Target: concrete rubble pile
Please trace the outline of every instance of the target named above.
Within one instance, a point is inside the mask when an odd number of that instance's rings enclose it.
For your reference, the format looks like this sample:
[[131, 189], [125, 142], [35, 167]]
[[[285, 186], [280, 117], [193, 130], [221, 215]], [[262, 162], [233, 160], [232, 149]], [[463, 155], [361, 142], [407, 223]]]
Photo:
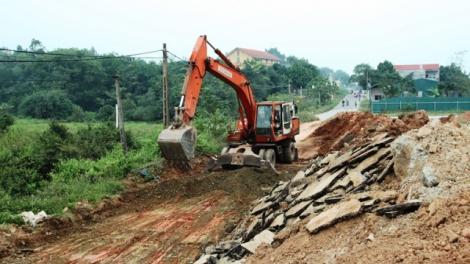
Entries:
[[[260, 199], [251, 211], [252, 216], [247, 222], [246, 228], [238, 229], [232, 240], [206, 249], [205, 254], [195, 263], [233, 263], [247, 254], [252, 254], [256, 250], [256, 246], [263, 242], [270, 244], [274, 242], [275, 236], [274, 232], [278, 232], [306, 218], [310, 219], [305, 226], [308, 231], [313, 234], [340, 221], [345, 220], [365, 212], [374, 212], [379, 215], [391, 217], [417, 210], [421, 203], [417, 201], [412, 201], [396, 204], [398, 193], [394, 191], [380, 191], [378, 187], [371, 188], [372, 184], [380, 185], [393, 168], [394, 162], [390, 144], [395, 139], [382, 134], [362, 146], [354, 147], [344, 153], [334, 152], [322, 159], [317, 159], [313, 161], [295, 176], [291, 181], [281, 182], [274, 186], [270, 193]], [[229, 243], [230, 247], [225, 246]]]
[[[438, 120], [419, 129], [414, 129], [396, 139], [384, 133], [377, 134], [372, 138], [368, 138], [366, 143], [343, 150], [332, 152], [325, 157], [313, 160], [290, 181], [277, 183], [267, 195], [255, 202], [250, 213], [233, 233], [230, 240], [206, 248], [205, 252], [196, 263], [241, 263], [244, 257], [255, 252], [257, 247], [263, 242], [274, 246], [283, 242], [292, 230], [304, 229], [313, 235], [339, 222], [367, 213], [374, 213], [380, 216], [392, 218], [418, 210], [423, 202], [429, 202], [436, 197], [444, 195], [443, 190], [452, 190], [444, 180], [448, 175], [438, 164], [451, 149], [443, 151], [446, 145], [453, 147], [455, 152], [460, 154], [466, 151], [466, 158], [470, 157], [465, 147], [469, 145], [468, 127], [461, 128], [452, 123], [444, 124]], [[452, 169], [464, 172], [470, 171], [470, 165], [450, 160], [448, 162]], [[442, 146], [436, 146], [436, 142], [442, 142]], [[445, 144], [448, 139], [453, 144]]]

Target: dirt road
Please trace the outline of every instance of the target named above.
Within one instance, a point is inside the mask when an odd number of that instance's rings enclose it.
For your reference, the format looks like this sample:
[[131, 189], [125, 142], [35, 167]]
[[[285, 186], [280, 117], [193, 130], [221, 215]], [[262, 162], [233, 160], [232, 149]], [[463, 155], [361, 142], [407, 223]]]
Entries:
[[68, 217], [47, 219], [46, 222], [33, 229], [27, 226], [14, 226], [6, 227], [2, 230], [5, 235], [0, 238], [0, 263], [191, 263], [196, 260], [206, 246], [213, 244], [220, 240], [234, 228], [250, 208], [252, 202], [270, 190], [274, 184], [281, 180], [290, 180], [303, 164], [278, 165], [279, 175], [264, 169], [243, 168], [239, 170], [207, 173], [203, 171], [208, 160], [202, 157], [190, 177], [174, 169], [169, 169], [161, 176], [162, 180], [144, 184], [139, 184], [128, 180], [124, 180], [130, 190], [118, 196], [107, 200], [95, 207], [89, 205], [86, 201], [79, 203]]

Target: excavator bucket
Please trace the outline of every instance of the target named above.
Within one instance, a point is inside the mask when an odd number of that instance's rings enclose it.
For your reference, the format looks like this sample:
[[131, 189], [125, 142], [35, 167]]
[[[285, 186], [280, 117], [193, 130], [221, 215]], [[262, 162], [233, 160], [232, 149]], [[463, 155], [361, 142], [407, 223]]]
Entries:
[[197, 132], [195, 128], [191, 126], [187, 126], [183, 128], [174, 129], [168, 128], [162, 131], [159, 135], [157, 141], [162, 152], [163, 156], [166, 160], [174, 161], [189, 162], [194, 156], [194, 148], [195, 150]]

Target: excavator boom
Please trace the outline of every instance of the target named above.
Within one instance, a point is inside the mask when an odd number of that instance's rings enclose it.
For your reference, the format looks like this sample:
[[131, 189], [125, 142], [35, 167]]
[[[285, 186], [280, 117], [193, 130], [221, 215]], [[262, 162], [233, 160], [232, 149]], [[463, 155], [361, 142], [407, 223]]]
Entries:
[[[191, 160], [194, 156], [197, 131], [192, 125], [204, 76], [208, 72], [233, 88], [236, 93], [239, 103], [239, 118], [235, 130], [228, 133], [227, 140], [228, 145], [217, 159], [213, 159], [208, 166], [209, 170], [219, 165], [228, 168], [244, 166], [260, 166], [267, 165], [273, 169], [277, 157], [280, 161], [290, 163], [297, 159], [297, 150], [295, 146], [295, 135], [299, 133], [299, 119], [295, 115], [296, 110], [293, 102], [277, 101], [256, 103], [250, 83], [244, 74], [233, 64], [228, 59], [220, 50], [214, 48], [207, 40], [206, 36], [200, 36], [195, 45], [187, 65], [187, 69], [184, 82], [182, 87], [180, 104], [175, 109], [175, 117], [172, 125], [160, 133], [157, 141], [165, 159], [190, 169]], [[222, 63], [207, 56], [207, 46], [211, 47], [224, 63]]]
[[[240, 111], [240, 116], [241, 120], [246, 119], [246, 123], [242, 122], [243, 128], [241, 132], [242, 137], [246, 137], [253, 130], [256, 105], [250, 84], [244, 74], [227, 59], [223, 53], [213, 47], [207, 40], [206, 36], [202, 36], [198, 38], [188, 62], [187, 69], [184, 82], [182, 87], [180, 105], [175, 108], [175, 118], [171, 126], [160, 133], [157, 141], [165, 159], [176, 161], [189, 161], [193, 158], [196, 140], [197, 131], [192, 125], [201, 88], [203, 79], [207, 71], [232, 87], [235, 91], [244, 111]], [[207, 56], [207, 47], [209, 44], [227, 65], [221, 63]]]

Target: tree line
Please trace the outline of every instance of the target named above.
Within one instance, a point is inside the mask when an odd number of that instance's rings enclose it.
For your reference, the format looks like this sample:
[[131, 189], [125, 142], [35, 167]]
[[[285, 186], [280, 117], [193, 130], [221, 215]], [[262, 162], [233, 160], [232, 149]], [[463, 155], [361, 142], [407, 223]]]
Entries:
[[[19, 45], [16, 50], [0, 49], [0, 102], [8, 107], [10, 113], [20, 116], [45, 119], [49, 118], [72, 121], [105, 121], [114, 119], [115, 92], [113, 76], [119, 74], [123, 109], [125, 120], [140, 121], [160, 121], [162, 117], [163, 100], [162, 95], [162, 63], [111, 53], [107, 54], [99, 54], [93, 49], [60, 48], [49, 52], [39, 40], [33, 39], [29, 47], [25, 49]], [[333, 70], [326, 68], [321, 69], [305, 60], [290, 56], [282, 62], [269, 67], [256, 60], [245, 62], [242, 71], [250, 81], [257, 101], [268, 100], [269, 96], [288, 93], [289, 86], [298, 93], [301, 88], [316, 86], [323, 100], [328, 101], [329, 95], [331, 89], [325, 69], [329, 72]], [[198, 113], [213, 113], [217, 110], [228, 116], [236, 116], [238, 104], [235, 92], [215, 77], [206, 74], [198, 104]], [[170, 107], [175, 106], [179, 103], [181, 88], [186, 70], [186, 61], [172, 60], [168, 64], [168, 80]], [[350, 77], [344, 72], [338, 70], [338, 75], [344, 79]], [[270, 49], [279, 53], [276, 49]]]
[[[416, 94], [417, 92], [413, 78], [413, 74], [403, 77], [395, 70], [393, 64], [386, 60], [378, 64], [376, 70], [368, 64], [363, 63], [356, 65], [353, 71], [354, 73], [350, 78], [350, 82], [356, 83], [365, 90], [375, 86], [381, 88], [386, 98], [390, 98], [403, 96], [405, 92], [412, 94]], [[466, 97], [470, 96], [470, 76], [454, 63], [453, 63], [448, 66], [440, 66], [439, 71], [440, 76], [435, 90], [429, 91], [429, 96], [440, 97], [448, 97], [452, 92], [456, 93], [461, 97]]]

